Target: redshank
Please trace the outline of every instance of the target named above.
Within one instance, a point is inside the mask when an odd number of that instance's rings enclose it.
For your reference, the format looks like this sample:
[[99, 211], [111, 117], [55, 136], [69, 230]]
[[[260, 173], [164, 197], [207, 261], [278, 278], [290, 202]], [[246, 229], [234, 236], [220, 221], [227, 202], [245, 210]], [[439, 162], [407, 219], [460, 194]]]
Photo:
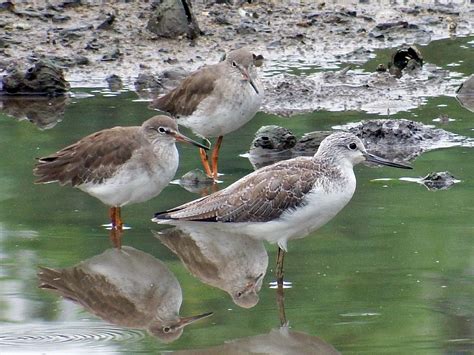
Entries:
[[255, 66], [260, 66], [263, 59], [262, 55], [256, 55], [245, 49], [241, 48], [228, 53], [225, 59], [217, 64], [206, 66], [193, 73], [182, 81], [179, 86], [167, 94], [158, 98], [151, 104], [152, 108], [169, 113], [176, 118], [179, 124], [189, 128], [196, 134], [204, 138], [218, 137], [212, 151], [210, 164], [205, 150], [200, 149], [200, 156], [206, 174], [216, 180], [218, 175], [218, 156], [223, 136], [238, 129], [251, 120], [259, 109], [264, 95], [262, 86], [257, 76]]
[[81, 262], [75, 266], [63, 269], [56, 269], [40, 267], [38, 273], [41, 288], [50, 290], [82, 306], [87, 310], [108, 322], [121, 326], [145, 329], [151, 334], [166, 342], [174, 341], [180, 337], [185, 326], [213, 314], [209, 313], [187, 317], [180, 317], [179, 312], [182, 301], [182, 289], [174, 274], [162, 262], [151, 255], [131, 247], [125, 246], [121, 250], [115, 249], [108, 249], [103, 253]]
[[179, 161], [178, 152], [174, 142], [178, 141], [192, 144], [203, 149], [209, 148], [179, 133], [176, 122], [169, 117], [161, 115], [146, 120], [141, 126], [123, 127], [116, 127], [99, 131], [83, 138], [75, 143], [51, 155], [39, 159], [34, 169], [34, 175], [39, 176], [35, 183], [44, 183], [57, 182], [61, 185], [70, 185], [78, 188], [97, 198], [110, 207], [110, 217], [112, 229], [122, 230], [121, 207], [128, 204], [146, 201], [158, 195], [169, 183], [176, 173]]
[[278, 162], [260, 169], [246, 176], [224, 189], [210, 195], [169, 210], [155, 214], [153, 221], [168, 223], [173, 220], [212, 222], [224, 230], [236, 230], [244, 234], [278, 244], [279, 248], [277, 267], [277, 282], [283, 282], [283, 258], [287, 248], [287, 241], [303, 237], [327, 223], [351, 200], [356, 188], [356, 181], [353, 166], [364, 161], [405, 169], [411, 169], [411, 167], [382, 159], [367, 152], [361, 140], [351, 133], [338, 132], [332, 134], [323, 140], [318, 150], [313, 157], [300, 157]]

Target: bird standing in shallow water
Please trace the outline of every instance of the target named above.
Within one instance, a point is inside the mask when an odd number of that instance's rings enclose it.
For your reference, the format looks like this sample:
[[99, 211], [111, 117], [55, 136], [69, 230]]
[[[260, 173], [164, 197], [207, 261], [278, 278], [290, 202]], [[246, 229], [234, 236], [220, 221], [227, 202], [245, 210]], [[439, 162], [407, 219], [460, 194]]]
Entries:
[[196, 134], [204, 138], [218, 137], [212, 152], [210, 165], [206, 150], [200, 149], [200, 156], [206, 174], [216, 180], [218, 175], [218, 154], [224, 135], [236, 130], [252, 119], [260, 107], [263, 97], [263, 88], [256, 74], [255, 67], [261, 65], [262, 55], [256, 55], [245, 49], [238, 49], [228, 53], [225, 59], [220, 63], [203, 67], [184, 79], [179, 86], [167, 94], [158, 98], [151, 104], [152, 108], [167, 112], [176, 118], [179, 124], [189, 128]]
[[164, 212], [155, 214], [153, 221], [167, 223], [173, 220], [181, 220], [205, 222], [214, 222], [225, 231], [230, 228], [252, 237], [278, 244], [277, 278], [279, 282], [283, 282], [283, 259], [288, 240], [301, 238], [327, 223], [351, 200], [356, 188], [356, 180], [353, 169], [354, 165], [366, 161], [399, 168], [411, 169], [411, 167], [388, 161], [367, 152], [361, 140], [351, 133], [337, 132], [324, 139], [314, 157], [299, 157], [269, 165], [246, 176], [224, 189], [215, 193]]
[[39, 159], [34, 169], [34, 175], [39, 176], [35, 183], [44, 183], [57, 182], [61, 185], [70, 185], [78, 188], [97, 198], [110, 207], [110, 216], [112, 229], [122, 230], [123, 224], [120, 213], [121, 207], [127, 204], [144, 202], [158, 195], [174, 176], [178, 166], [179, 160], [178, 152], [175, 145], [176, 141], [189, 143], [204, 149], [208, 148], [179, 133], [176, 122], [169, 117], [161, 115], [150, 118], [140, 126], [126, 127], [116, 127], [99, 131], [83, 138], [77, 142], [51, 155]]

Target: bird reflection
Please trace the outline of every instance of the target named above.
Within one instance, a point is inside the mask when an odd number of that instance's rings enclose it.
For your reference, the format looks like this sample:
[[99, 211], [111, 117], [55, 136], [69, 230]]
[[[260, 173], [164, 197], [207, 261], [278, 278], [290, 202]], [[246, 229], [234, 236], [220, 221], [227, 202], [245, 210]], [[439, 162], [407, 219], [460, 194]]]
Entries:
[[38, 268], [39, 288], [47, 289], [79, 304], [90, 312], [106, 321], [120, 326], [145, 329], [151, 334], [165, 342], [170, 342], [178, 339], [181, 335], [185, 326], [213, 314], [209, 313], [188, 317], [180, 317], [179, 312], [182, 301], [182, 291], [178, 281], [172, 272], [160, 261], [151, 255], [131, 247], [125, 246], [120, 249], [113, 248], [71, 267], [63, 269], [55, 269], [44, 267]]
[[262, 241], [257, 240], [235, 233], [223, 232], [211, 225], [203, 225], [199, 223], [188, 222], [176, 223], [176, 227], [155, 233], [156, 237], [167, 247], [180, 258], [186, 268], [196, 277], [207, 284], [225, 291], [231, 296], [234, 303], [241, 307], [250, 308], [256, 305], [259, 300], [258, 293], [262, 286], [262, 282], [268, 266], [268, 255]]
[[50, 129], [54, 127], [64, 117], [65, 109], [70, 100], [67, 96], [54, 97], [34, 96], [0, 96], [0, 111], [2, 111], [8, 115], [20, 120], [26, 119], [34, 124], [41, 130]]
[[267, 354], [278, 355], [282, 354], [291, 355], [333, 355], [340, 354], [332, 345], [320, 338], [303, 332], [291, 330], [289, 323], [286, 318], [282, 319], [285, 314], [283, 288], [277, 289], [277, 304], [279, 309], [280, 323], [280, 327], [272, 329], [268, 333], [226, 341], [224, 344], [204, 349], [194, 350], [188, 350], [173, 352], [173, 354], [190, 355], [238, 354]]

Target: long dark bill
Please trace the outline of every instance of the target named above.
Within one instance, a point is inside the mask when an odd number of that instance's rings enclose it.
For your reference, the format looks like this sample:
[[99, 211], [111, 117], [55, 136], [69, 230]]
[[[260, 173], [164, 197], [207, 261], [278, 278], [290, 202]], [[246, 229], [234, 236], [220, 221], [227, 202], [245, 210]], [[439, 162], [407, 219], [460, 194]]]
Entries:
[[188, 143], [203, 149], [208, 150], [211, 148], [209, 147], [208, 147], [187, 137], [187, 136], [180, 134], [182, 133], [175, 132], [173, 135], [177, 141]]
[[372, 154], [366, 152], [365, 157], [368, 162], [372, 162], [378, 164], [397, 168], [404, 169], [412, 169], [412, 167], [407, 165], [396, 163], [382, 158]]

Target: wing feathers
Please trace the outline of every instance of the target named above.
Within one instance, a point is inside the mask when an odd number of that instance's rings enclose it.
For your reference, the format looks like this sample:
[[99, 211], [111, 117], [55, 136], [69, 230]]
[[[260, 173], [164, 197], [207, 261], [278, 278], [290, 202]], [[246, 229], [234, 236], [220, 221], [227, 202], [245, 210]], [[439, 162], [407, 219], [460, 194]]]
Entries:
[[305, 203], [305, 195], [310, 192], [316, 182], [322, 179], [322, 170], [326, 170], [330, 167], [323, 167], [311, 158], [301, 157], [277, 163], [261, 169], [241, 179], [223, 190], [203, 198], [188, 203], [163, 213], [155, 214], [155, 219], [170, 219], [200, 221], [240, 222], [266, 222], [277, 218], [284, 212], [289, 209], [295, 208]]
[[39, 178], [34, 182], [39, 183], [45, 183], [57, 181], [62, 185], [68, 184], [75, 186], [91, 181], [96, 182], [100, 182], [112, 176], [118, 166], [126, 162], [140, 145], [137, 127], [116, 127], [114, 128], [100, 131], [83, 138], [77, 142], [49, 156], [39, 159], [32, 173]]

